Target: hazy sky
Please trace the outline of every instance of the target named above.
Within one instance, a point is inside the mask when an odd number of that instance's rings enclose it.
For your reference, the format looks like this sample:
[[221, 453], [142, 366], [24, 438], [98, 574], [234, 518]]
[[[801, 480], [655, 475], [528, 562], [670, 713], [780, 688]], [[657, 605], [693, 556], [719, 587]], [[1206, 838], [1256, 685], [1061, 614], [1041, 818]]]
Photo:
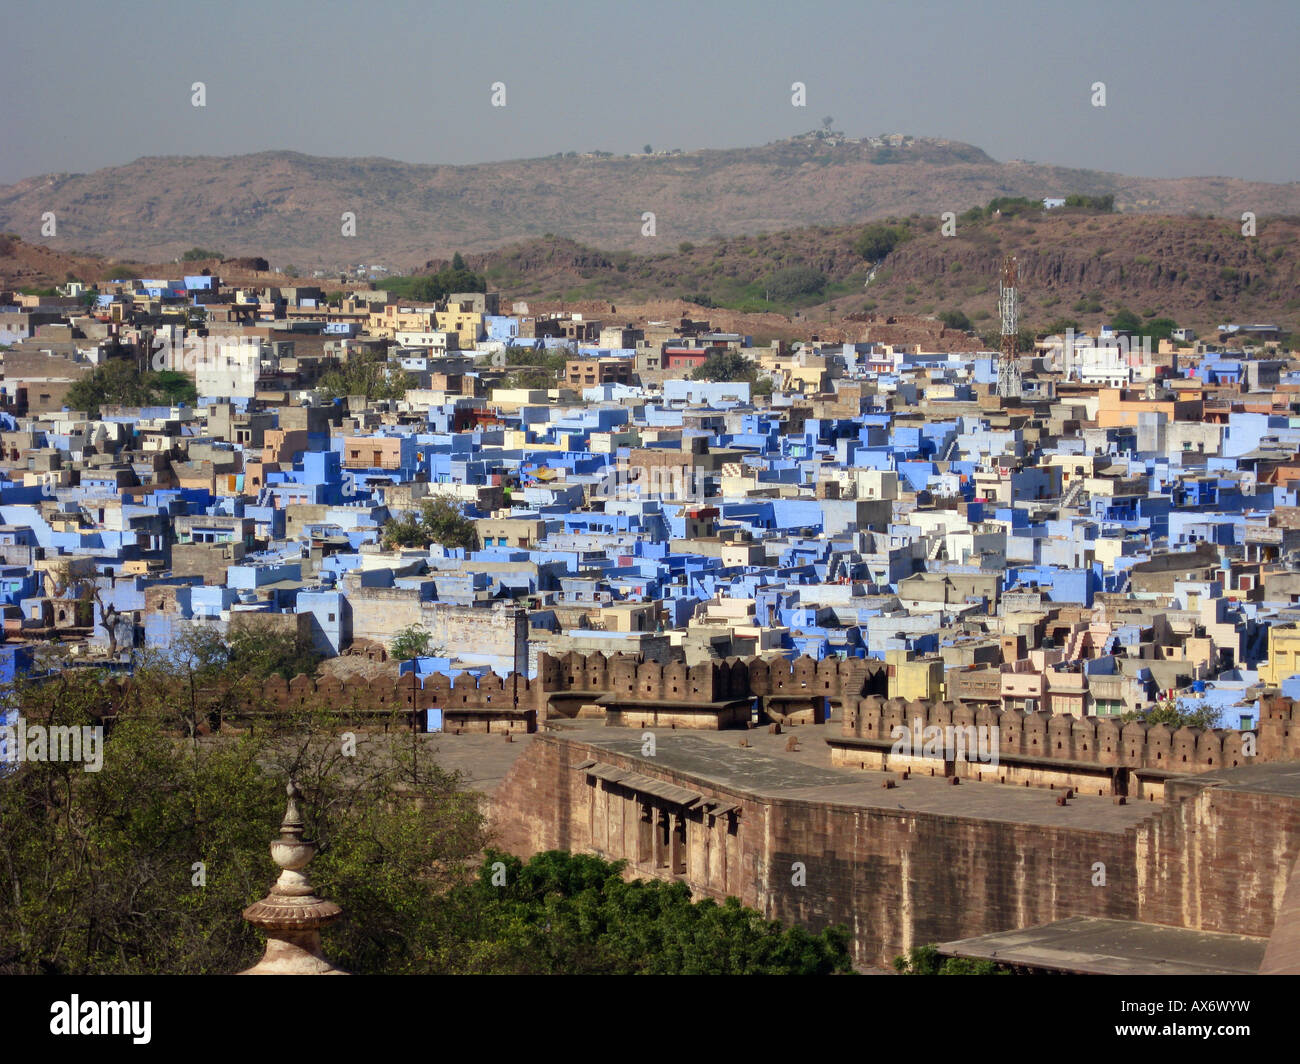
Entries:
[[[852, 137], [894, 131], [970, 142], [1002, 161], [1016, 158], [1146, 176], [1220, 175], [1281, 182], [1300, 179], [1300, 111], [1296, 62], [1300, 52], [1300, 0], [1115, 2], [956, 3], [919, 0], [630, 4], [619, 2], [468, 3], [301, 0], [92, 3], [54, 2], [10, 7], [0, 18], [0, 184], [47, 172], [84, 172], [150, 155], [228, 155], [278, 148], [335, 156], [383, 156], [413, 162], [468, 163], [598, 149], [616, 152], [757, 145], [812, 129], [828, 114]], [[791, 83], [807, 85], [807, 107], [791, 106]], [[207, 107], [190, 105], [194, 81], [206, 82]], [[1092, 83], [1105, 82], [1107, 107], [1091, 106]], [[506, 83], [506, 107], [491, 107], [491, 85]]]

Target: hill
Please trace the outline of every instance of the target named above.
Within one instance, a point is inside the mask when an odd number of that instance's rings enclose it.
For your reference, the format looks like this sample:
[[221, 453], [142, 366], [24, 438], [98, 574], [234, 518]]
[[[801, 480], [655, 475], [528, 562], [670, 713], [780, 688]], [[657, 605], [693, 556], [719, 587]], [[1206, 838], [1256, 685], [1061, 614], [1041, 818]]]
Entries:
[[[567, 239], [538, 239], [466, 258], [467, 265], [486, 277], [489, 286], [548, 307], [596, 300], [621, 306], [674, 298], [686, 299], [699, 316], [719, 317], [719, 310], [802, 318], [815, 324], [864, 313], [932, 315], [959, 310], [980, 330], [995, 328], [999, 268], [1005, 254], [1019, 258], [1022, 324], [1043, 328], [1064, 318], [1087, 328], [1107, 321], [1120, 309], [1169, 317], [1202, 333], [1226, 320], [1268, 320], [1300, 330], [1300, 217], [1261, 218], [1255, 238], [1242, 237], [1239, 225], [1221, 219], [1117, 214], [1065, 208], [959, 221], [955, 237], [941, 236], [937, 219], [914, 217], [871, 226], [819, 227], [682, 245], [677, 250], [648, 256], [594, 249]], [[864, 232], [891, 229], [899, 242], [879, 262], [862, 254]], [[425, 266], [430, 272], [447, 264], [435, 259]]]
[[[86, 174], [44, 174], [0, 189], [0, 226], [32, 242], [147, 261], [168, 261], [194, 245], [220, 249], [227, 255], [265, 255], [273, 264], [332, 269], [361, 262], [403, 269], [453, 251], [483, 251], [531, 236], [554, 233], [600, 247], [630, 250], [813, 225], [848, 225], [893, 215], [957, 213], [998, 196], [1113, 195], [1121, 212], [1300, 214], [1300, 184], [1275, 185], [1220, 178], [1153, 179], [1019, 162], [998, 162], [970, 144], [920, 138], [884, 145], [818, 133], [753, 148], [628, 156], [594, 153], [466, 166], [417, 165], [377, 158], [325, 158], [280, 151], [230, 157], [152, 157]], [[57, 217], [57, 236], [40, 238], [41, 216], [52, 210]], [[356, 214], [356, 236], [342, 236], [343, 213]], [[642, 236], [644, 212], [654, 212], [656, 236]]]

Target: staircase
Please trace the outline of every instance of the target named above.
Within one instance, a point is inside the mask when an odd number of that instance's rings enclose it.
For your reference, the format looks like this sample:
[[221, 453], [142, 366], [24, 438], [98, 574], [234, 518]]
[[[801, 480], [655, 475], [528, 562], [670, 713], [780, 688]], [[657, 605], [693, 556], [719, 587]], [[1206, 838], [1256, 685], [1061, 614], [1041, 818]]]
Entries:
[[1071, 508], [1076, 505], [1083, 492], [1083, 481], [1077, 478], [1069, 487], [1063, 496], [1061, 504], [1063, 508]]
[[944, 548], [944, 538], [941, 536], [932, 540], [927, 550], [926, 561], [933, 561], [938, 559]]
[[1078, 660], [1082, 657], [1083, 649], [1083, 644], [1088, 635], [1087, 629], [1084, 629], [1073, 634], [1066, 645], [1064, 661], [1074, 661]]

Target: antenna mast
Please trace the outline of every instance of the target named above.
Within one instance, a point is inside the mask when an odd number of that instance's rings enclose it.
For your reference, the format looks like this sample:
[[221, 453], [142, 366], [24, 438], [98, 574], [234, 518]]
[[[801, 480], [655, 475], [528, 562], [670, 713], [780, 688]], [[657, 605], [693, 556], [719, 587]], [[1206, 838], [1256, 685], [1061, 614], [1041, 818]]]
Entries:
[[1002, 268], [999, 297], [999, 313], [1001, 325], [1001, 352], [998, 365], [997, 395], [1002, 398], [1019, 398], [1022, 393], [1022, 381], [1018, 361], [1018, 265], [1015, 256], [1006, 256]]

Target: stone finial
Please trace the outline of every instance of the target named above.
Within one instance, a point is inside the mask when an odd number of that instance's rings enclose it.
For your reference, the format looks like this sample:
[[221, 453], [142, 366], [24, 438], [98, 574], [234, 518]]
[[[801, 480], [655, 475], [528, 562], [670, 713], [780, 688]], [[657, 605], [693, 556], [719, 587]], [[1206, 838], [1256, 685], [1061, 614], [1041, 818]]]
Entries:
[[267, 896], [247, 907], [241, 915], [250, 923], [266, 932], [267, 940], [265, 955], [256, 965], [240, 974], [250, 975], [267, 974], [305, 975], [346, 974], [326, 959], [321, 952], [320, 930], [341, 915], [342, 910], [334, 903], [314, 896], [311, 883], [303, 871], [315, 855], [316, 845], [304, 838], [304, 824], [297, 804], [302, 795], [295, 781], [291, 780], [286, 787], [287, 805], [279, 837], [270, 844], [271, 857], [283, 871]]

